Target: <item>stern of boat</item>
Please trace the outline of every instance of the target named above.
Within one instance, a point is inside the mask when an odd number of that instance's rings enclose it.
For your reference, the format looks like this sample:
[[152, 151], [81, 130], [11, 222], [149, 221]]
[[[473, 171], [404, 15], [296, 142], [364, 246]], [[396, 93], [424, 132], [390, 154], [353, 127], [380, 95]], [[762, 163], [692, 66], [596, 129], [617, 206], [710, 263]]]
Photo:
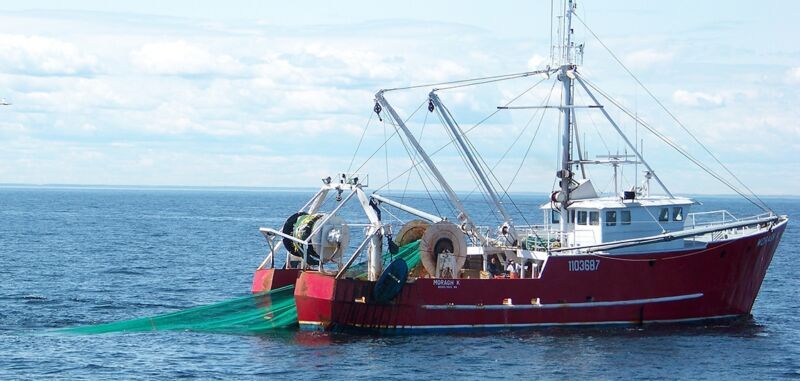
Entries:
[[259, 293], [268, 291], [289, 285], [295, 284], [296, 281], [301, 271], [300, 269], [287, 269], [263, 268], [255, 271], [252, 284], [251, 291], [253, 293]]
[[332, 320], [336, 280], [333, 276], [327, 275], [317, 272], [308, 271], [300, 274], [295, 287], [295, 302], [297, 307], [298, 321], [301, 329], [308, 330], [323, 330], [329, 327]]

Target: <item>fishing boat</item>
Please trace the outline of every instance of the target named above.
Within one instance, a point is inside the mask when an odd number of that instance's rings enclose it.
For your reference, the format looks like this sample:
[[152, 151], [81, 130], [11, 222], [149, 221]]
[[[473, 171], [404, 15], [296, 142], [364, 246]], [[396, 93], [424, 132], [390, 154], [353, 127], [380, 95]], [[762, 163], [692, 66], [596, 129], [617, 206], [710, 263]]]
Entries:
[[[573, 19], [580, 21], [574, 1], [564, 0], [563, 13], [555, 20], [557, 42], [552, 45], [551, 65], [540, 70], [427, 85], [379, 90], [375, 95], [374, 116], [387, 122], [409, 153], [412, 171], [421, 171], [432, 187], [445, 198], [452, 212], [428, 211], [378, 191], [368, 192], [369, 175], [345, 172], [323, 179], [319, 191], [281, 226], [260, 228], [270, 251], [255, 273], [251, 290], [257, 293], [293, 284], [298, 320], [302, 329], [404, 332], [580, 325], [669, 323], [748, 317], [789, 218], [774, 212], [741, 182], [735, 183], [698, 160], [588, 79], [580, 68], [584, 46], [573, 41]], [[556, 110], [560, 125], [560, 160], [555, 172], [534, 174], [554, 184], [551, 195], [532, 208], [520, 210], [471, 141], [468, 129], [462, 127], [440, 96], [447, 88], [485, 85], [540, 77], [561, 90], [559, 103], [548, 97], [541, 105], [529, 106], [507, 102], [492, 113], [520, 110]], [[726, 210], [693, 212], [700, 202], [673, 194], [644, 157], [641, 146], [627, 136], [609, 109], [630, 119], [764, 211], [744, 218]], [[485, 214], [498, 217], [495, 225], [485, 226], [452, 188], [430, 149], [426, 150], [400, 113], [388, 99], [393, 92], [430, 87], [423, 105], [438, 118], [488, 206]], [[577, 112], [597, 114], [624, 143], [625, 153], [589, 158], [581, 146]], [[600, 193], [586, 171], [589, 166], [613, 167], [613, 192]], [[617, 169], [631, 165], [642, 170], [642, 183], [624, 186]], [[523, 214], [543, 216], [540, 224], [521, 224], [512, 207]], [[362, 213], [361, 221], [349, 221], [343, 216], [348, 204]], [[413, 219], [386, 218], [401, 213]], [[575, 102], [579, 91], [586, 102]]]

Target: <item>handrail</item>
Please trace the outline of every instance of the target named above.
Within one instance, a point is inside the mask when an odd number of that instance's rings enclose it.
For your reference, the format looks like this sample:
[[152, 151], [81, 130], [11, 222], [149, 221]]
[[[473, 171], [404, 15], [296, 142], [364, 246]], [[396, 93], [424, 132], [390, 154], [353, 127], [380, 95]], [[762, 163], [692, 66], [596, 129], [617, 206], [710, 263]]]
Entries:
[[372, 238], [376, 234], [380, 231], [380, 229], [376, 229], [371, 232], [365, 238], [340, 270], [336, 273], [335, 279], [340, 279], [350, 267], [363, 250], [366, 245]]
[[[727, 210], [716, 210], [710, 211], [696, 212], [687, 214], [687, 223], [690, 217], [691, 219], [691, 227], [706, 226], [713, 226], [735, 222], [755, 221], [774, 216], [774, 214], [769, 212], [762, 213], [750, 216], [742, 217], [737, 218], [737, 217]], [[698, 224], [698, 217], [705, 216], [714, 215], [717, 214], [721, 217], [717, 219], [705, 221]]]
[[262, 233], [262, 235], [268, 234], [271, 235], [277, 235], [295, 242], [302, 245], [308, 245], [308, 242], [306, 242], [290, 235], [288, 235], [280, 231], [270, 228], [263, 228], [263, 227], [258, 230]]
[[314, 224], [314, 229], [305, 240], [304, 242], [307, 246], [314, 236], [321, 231], [327, 221], [338, 213], [338, 211], [356, 194], [356, 190], [353, 190], [344, 200], [344, 201], [339, 203], [331, 212], [326, 214], [322, 219], [322, 220]]
[[567, 247], [556, 249], [551, 249], [550, 252], [555, 253], [567, 251], [576, 251], [589, 253], [597, 251], [634, 246], [683, 238], [693, 237], [724, 230], [740, 228], [777, 221], [778, 217], [769, 212], [770, 216], [751, 220], [734, 222], [728, 223], [722, 226], [710, 226], [703, 228], [664, 233], [652, 236], [621, 240], [617, 241], [593, 245], [589, 245], [580, 247]]

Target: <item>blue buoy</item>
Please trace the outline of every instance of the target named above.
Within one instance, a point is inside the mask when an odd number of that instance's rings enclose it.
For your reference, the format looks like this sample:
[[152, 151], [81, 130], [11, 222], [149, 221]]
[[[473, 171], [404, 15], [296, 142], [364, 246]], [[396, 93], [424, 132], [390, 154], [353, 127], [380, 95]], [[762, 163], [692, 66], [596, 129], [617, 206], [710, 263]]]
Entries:
[[397, 258], [386, 267], [377, 281], [373, 290], [373, 300], [379, 303], [387, 303], [396, 297], [401, 291], [408, 277], [408, 266], [405, 260], [401, 258]]

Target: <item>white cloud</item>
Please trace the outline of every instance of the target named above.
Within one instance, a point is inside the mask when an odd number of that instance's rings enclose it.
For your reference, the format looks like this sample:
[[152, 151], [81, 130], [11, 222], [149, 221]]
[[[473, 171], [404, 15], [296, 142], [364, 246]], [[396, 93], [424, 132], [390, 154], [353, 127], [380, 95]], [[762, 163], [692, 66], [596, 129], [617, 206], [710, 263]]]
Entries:
[[402, 71], [401, 60], [371, 52], [345, 46], [336, 46], [328, 45], [324, 47], [315, 44], [303, 47], [287, 46], [285, 51], [279, 54], [273, 53], [262, 56], [259, 62], [252, 67], [258, 84], [263, 87], [311, 85], [318, 86], [334, 85], [341, 86], [352, 86], [365, 81], [388, 81]]
[[201, 47], [182, 40], [149, 43], [131, 53], [131, 58], [135, 66], [147, 73], [159, 75], [184, 75], [219, 74], [236, 74], [242, 70], [242, 65], [235, 59], [229, 55], [223, 54], [215, 54]]
[[546, 65], [548, 62], [548, 58], [538, 54], [533, 54], [535, 55], [531, 56], [527, 63], [527, 65], [528, 69], [535, 70], [543, 69]]
[[451, 80], [458, 78], [464, 78], [468, 75], [469, 71], [467, 68], [451, 60], [437, 60], [420, 69], [417, 73], [420, 76], [418, 81], [432, 81], [439, 82]]
[[0, 39], [0, 66], [4, 71], [29, 75], [80, 75], [91, 74], [97, 71], [98, 67], [97, 58], [93, 55], [82, 52], [73, 44], [61, 40], [45, 37], [14, 34], [1, 34]]
[[758, 91], [752, 90], [728, 90], [713, 92], [690, 91], [684, 90], [676, 90], [672, 96], [673, 101], [678, 104], [691, 107], [706, 109], [727, 106], [729, 103], [744, 100], [752, 100], [758, 96]]
[[725, 100], [723, 96], [716, 94], [712, 94], [701, 92], [693, 92], [682, 90], [678, 90], [673, 93], [672, 98], [674, 102], [683, 105], [692, 107], [709, 108], [720, 107], [724, 105]]
[[[143, 18], [115, 29], [107, 15], [83, 15], [78, 23], [73, 14], [38, 16], [34, 12], [27, 19], [0, 15], [0, 22], [13, 39], [0, 39], [0, 93], [15, 105], [1, 110], [0, 133], [6, 143], [0, 155], [0, 182], [69, 182], [74, 183], [268, 185], [275, 179], [290, 187], [308, 180], [297, 174], [309, 174], [314, 181], [327, 172], [345, 169], [371, 113], [373, 94], [378, 89], [514, 72], [547, 65], [547, 45], [496, 38], [457, 25], [404, 21], [308, 27], [260, 25], [216, 20], [213, 28], [200, 28], [194, 20]], [[779, 144], [780, 140], [797, 141], [797, 92], [784, 91], [782, 96], [755, 97], [770, 92], [765, 82], [733, 82], [750, 69], [715, 70], [702, 73], [684, 71], [692, 88], [675, 88], [676, 77], [662, 75], [663, 63], [687, 58], [676, 45], [659, 45], [659, 38], [618, 45], [632, 47], [624, 62], [632, 67], [658, 67], [640, 78], [658, 95], [683, 106], [681, 120], [710, 141], [714, 152], [747, 146], [747, 138], [756, 133], [766, 136], [764, 144], [773, 155], [790, 157], [797, 149]], [[442, 91], [442, 98], [466, 130], [540, 79], [536, 78]], [[489, 163], [495, 162], [530, 119], [532, 124], [510, 154], [521, 157], [539, 122], [530, 110], [498, 113], [469, 135]], [[593, 77], [630, 109], [635, 107], [657, 128], [672, 123], [644, 105], [642, 93], [630, 94], [631, 81], [607, 75], [610, 67], [597, 60]], [[559, 125], [557, 112], [548, 113], [527, 164], [536, 157], [551, 164]], [[408, 123], [416, 133], [426, 123], [423, 146], [432, 150], [449, 140], [433, 114], [423, 108]], [[425, 101], [429, 89], [393, 92], [387, 97], [404, 118]], [[384, 140], [383, 126], [373, 117], [356, 162], [369, 156]], [[538, 105], [551, 92], [552, 78], [517, 100], [516, 105]], [[448, 173], [464, 173], [455, 151], [444, 151], [436, 160], [448, 161]], [[390, 163], [406, 160], [396, 137], [390, 144]], [[764, 115], [781, 115], [781, 119], [765, 121], [744, 117], [755, 110]], [[382, 161], [369, 168], [376, 183], [386, 171]], [[800, 67], [785, 71], [788, 81], [800, 82]], [[594, 128], [604, 129], [602, 119], [593, 118], [587, 139], [592, 141]], [[550, 183], [531, 180], [524, 190], [539, 190]], [[513, 173], [517, 167], [505, 162], [500, 178]], [[550, 103], [558, 104], [561, 88], [557, 82]], [[453, 186], [470, 188], [468, 176]], [[45, 30], [59, 39], [34, 36]]]
[[789, 69], [786, 74], [787, 77], [790, 82], [799, 83], [800, 83], [800, 67], [796, 67]]
[[305, 52], [309, 54], [323, 64], [327, 60], [331, 60], [338, 64], [334, 67], [339, 70], [344, 69], [344, 73], [339, 74], [356, 77], [376, 79], [389, 78], [395, 74], [399, 68], [398, 64], [402, 62], [401, 58], [388, 55], [380, 54], [374, 51], [368, 51], [360, 49], [349, 48], [345, 46], [314, 44], [306, 48]]
[[623, 62], [632, 67], [639, 68], [646, 68], [654, 65], [671, 61], [674, 56], [674, 53], [666, 50], [659, 50], [648, 48], [630, 53], [625, 56]]

